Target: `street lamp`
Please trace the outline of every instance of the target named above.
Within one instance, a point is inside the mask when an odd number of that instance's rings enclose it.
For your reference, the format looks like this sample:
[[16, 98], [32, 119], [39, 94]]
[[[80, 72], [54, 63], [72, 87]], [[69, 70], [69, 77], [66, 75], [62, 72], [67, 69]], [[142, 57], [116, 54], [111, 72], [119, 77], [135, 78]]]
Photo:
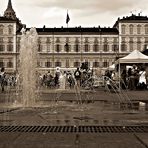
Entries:
[[55, 48], [54, 43], [54, 32], [53, 30], [52, 37], [52, 41], [53, 39], [52, 46], [52, 63], [53, 73], [54, 75], [54, 69], [55, 65], [54, 67], [55, 63], [54, 52]]
[[100, 25], [99, 27], [99, 36], [100, 34], [99, 38], [100, 37], [99, 41], [100, 51], [100, 65], [99, 65], [101, 69], [102, 67], [102, 46], [101, 48], [102, 44], [101, 31], [102, 31]]

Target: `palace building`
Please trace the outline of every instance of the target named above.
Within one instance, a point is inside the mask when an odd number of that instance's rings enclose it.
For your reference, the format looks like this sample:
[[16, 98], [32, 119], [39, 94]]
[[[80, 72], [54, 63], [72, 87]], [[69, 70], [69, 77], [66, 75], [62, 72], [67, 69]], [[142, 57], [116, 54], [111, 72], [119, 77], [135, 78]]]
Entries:
[[[53, 68], [60, 67], [63, 69], [73, 69], [80, 66], [82, 62], [87, 62], [91, 68], [106, 68], [114, 63], [117, 58], [122, 57], [128, 54], [132, 51], [136, 49], [142, 51], [148, 47], [148, 17], [146, 16], [137, 15], [131, 14], [133, 15], [121, 18], [118, 18], [112, 28], [100, 27], [84, 28], [80, 26], [71, 28], [47, 28], [44, 25], [43, 28], [36, 28], [38, 35], [38, 50], [39, 56], [38, 69], [41, 71], [46, 71]], [[21, 34], [21, 30], [24, 26], [19, 19], [18, 19], [12, 6], [11, 0], [9, 0], [7, 8], [4, 13], [4, 15], [0, 17], [0, 67], [5, 67], [7, 72], [13, 72], [18, 69], [19, 57]]]

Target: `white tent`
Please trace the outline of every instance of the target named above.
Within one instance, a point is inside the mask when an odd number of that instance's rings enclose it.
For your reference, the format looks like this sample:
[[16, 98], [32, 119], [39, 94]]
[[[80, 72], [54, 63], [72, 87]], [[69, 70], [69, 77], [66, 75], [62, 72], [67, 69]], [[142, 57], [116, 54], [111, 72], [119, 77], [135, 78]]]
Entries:
[[137, 50], [135, 50], [128, 55], [122, 58], [119, 58], [116, 63], [118, 64], [121, 63], [148, 63], [148, 56], [147, 56], [143, 54], [139, 51]]
[[[120, 82], [121, 70], [121, 65], [125, 64], [123, 65], [132, 64], [139, 64], [148, 63], [148, 56], [147, 56], [143, 54], [139, 51], [137, 50], [135, 50], [128, 55], [122, 58], [120, 58], [116, 61], [116, 65], [119, 65], [119, 70], [118, 68], [119, 74], [119, 82]], [[119, 84], [119, 90], [120, 88], [120, 83]]]

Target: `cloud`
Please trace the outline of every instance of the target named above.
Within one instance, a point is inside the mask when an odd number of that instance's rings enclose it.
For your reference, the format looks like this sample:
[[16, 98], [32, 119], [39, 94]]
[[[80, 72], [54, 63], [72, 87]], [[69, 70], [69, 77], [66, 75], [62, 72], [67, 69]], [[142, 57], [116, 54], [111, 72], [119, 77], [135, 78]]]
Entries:
[[[148, 12], [147, 9], [147, 4], [146, 6], [147, 0], [140, 0], [142, 1], [136, 0], [104, 0], [71, 0], [73, 1], [65, 0], [24, 0], [26, 1], [18, 0], [12, 0], [13, 7], [16, 12], [16, 15], [20, 17], [22, 21], [22, 22], [26, 22], [30, 24], [36, 25], [40, 25], [41, 23], [46, 24], [46, 23], [50, 24], [50, 26], [65, 25], [65, 20], [67, 9], [69, 10], [69, 14], [71, 19], [70, 22], [71, 25], [83, 25], [88, 26], [92, 25], [93, 26], [99, 24], [105, 24], [105, 22], [107, 27], [109, 24], [113, 24], [116, 21], [118, 17], [123, 17], [121, 16], [129, 15], [131, 11], [135, 12], [136, 9], [138, 11], [143, 10], [144, 12]], [[1, 0], [0, 3], [0, 7], [2, 11], [6, 8], [7, 2], [9, 0]]]
[[53, 8], [57, 8], [57, 14], [58, 10], [60, 14], [61, 10], [65, 10], [66, 11], [67, 9], [71, 11], [75, 16], [79, 16], [80, 17], [96, 15], [100, 13], [105, 13], [118, 14], [127, 13], [126, 11], [130, 11], [128, 13], [133, 10], [137, 9], [137, 6], [140, 7], [144, 4], [143, 3], [142, 1], [147, 1], [145, 0], [138, 1], [134, 0], [112, 0], [114, 1], [108, 0], [80, 0], [75, 0], [71, 1], [67, 0], [46, 0], [26, 0], [27, 1], [23, 1], [19, 2], [25, 4], [23, 5], [28, 5], [28, 7], [37, 7], [41, 9], [45, 9], [48, 11]]

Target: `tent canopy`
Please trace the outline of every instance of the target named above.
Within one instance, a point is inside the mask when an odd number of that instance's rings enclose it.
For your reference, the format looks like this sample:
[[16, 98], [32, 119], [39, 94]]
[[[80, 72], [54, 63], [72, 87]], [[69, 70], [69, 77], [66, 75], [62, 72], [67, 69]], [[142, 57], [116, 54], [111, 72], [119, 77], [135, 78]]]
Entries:
[[122, 58], [119, 58], [117, 61], [117, 63], [148, 63], [148, 56], [147, 56], [143, 54], [139, 51], [137, 50], [135, 50], [128, 55]]

